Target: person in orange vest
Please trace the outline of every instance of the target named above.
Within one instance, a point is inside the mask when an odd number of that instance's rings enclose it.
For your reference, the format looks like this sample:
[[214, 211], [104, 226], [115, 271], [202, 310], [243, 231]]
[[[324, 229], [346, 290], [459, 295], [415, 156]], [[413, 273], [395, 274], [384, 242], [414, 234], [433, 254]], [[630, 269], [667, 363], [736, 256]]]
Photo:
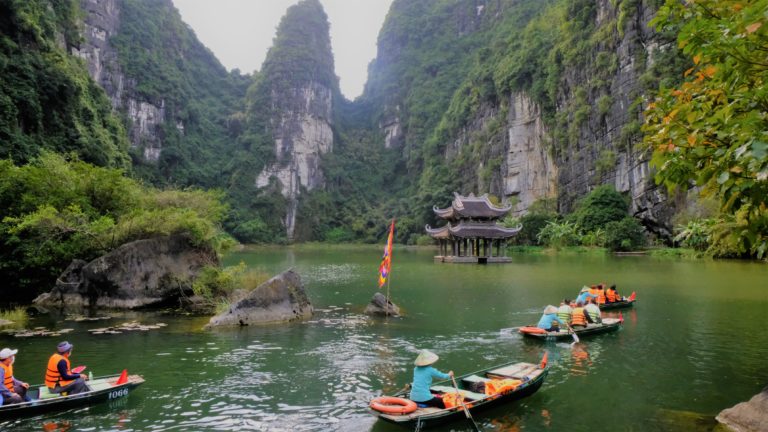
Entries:
[[622, 300], [622, 296], [618, 293], [616, 289], [616, 285], [612, 285], [606, 292], [606, 298], [608, 303], [610, 303], [617, 302]]
[[605, 286], [605, 284], [601, 284], [597, 286], [597, 303], [598, 305], [602, 305], [606, 303]]
[[584, 302], [578, 301], [576, 305], [572, 310], [571, 319], [571, 326], [574, 328], [582, 328], [586, 327], [589, 319], [584, 309]]
[[0, 351], [0, 383], [2, 383], [2, 387], [0, 387], [0, 404], [7, 405], [19, 403], [32, 400], [26, 394], [29, 387], [29, 384], [16, 379], [13, 373], [13, 364], [15, 361], [15, 356], [18, 351], [9, 348], [5, 348]]
[[88, 378], [88, 375], [71, 372], [71, 364], [69, 358], [73, 349], [73, 345], [66, 341], [58, 343], [57, 350], [49, 359], [45, 377], [45, 383], [51, 393], [65, 393], [69, 395], [85, 392], [89, 390], [85, 382]]

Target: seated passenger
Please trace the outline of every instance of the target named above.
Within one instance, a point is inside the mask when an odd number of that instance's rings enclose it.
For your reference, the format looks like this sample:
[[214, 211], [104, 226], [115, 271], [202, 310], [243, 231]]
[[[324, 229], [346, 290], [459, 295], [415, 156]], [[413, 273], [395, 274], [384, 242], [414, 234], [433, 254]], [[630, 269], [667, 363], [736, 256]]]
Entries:
[[589, 321], [584, 309], [584, 303], [579, 301], [578, 301], [572, 311], [571, 326], [575, 328], [585, 328]]
[[622, 296], [620, 296], [616, 289], [616, 285], [612, 285], [606, 292], [606, 298], [608, 303], [618, 302], [623, 300]]
[[19, 351], [5, 348], [0, 351], [0, 399], [3, 405], [7, 405], [19, 403], [32, 400], [26, 394], [30, 384], [21, 381], [15, 378], [13, 370], [13, 364], [15, 361], [15, 355]]
[[67, 395], [71, 395], [88, 391], [88, 388], [85, 382], [88, 378], [86, 374], [71, 373], [71, 366], [69, 358], [73, 349], [73, 345], [65, 341], [57, 345], [57, 352], [52, 355], [49, 359], [45, 379], [45, 383], [51, 393], [67, 393]]
[[554, 323], [559, 323], [565, 328], [568, 324], [557, 317], [558, 308], [550, 305], [545, 308], [545, 309], [541, 318], [537, 325], [537, 327], [551, 332], [560, 330], [559, 326]]
[[602, 305], [606, 303], [605, 286], [605, 284], [601, 284], [597, 286], [597, 295], [598, 295], [597, 299], [597, 303], [598, 305]]
[[427, 350], [422, 350], [414, 362], [415, 366], [413, 373], [413, 380], [409, 398], [418, 404], [444, 409], [445, 407], [442, 397], [433, 395], [430, 390], [432, 383], [432, 378], [435, 377], [442, 379], [447, 379], [453, 377], [453, 371], [450, 371], [446, 374], [430, 366], [440, 358], [437, 355]]
[[598, 324], [602, 322], [601, 317], [601, 313], [599, 308], [596, 303], [595, 299], [590, 299], [588, 304], [584, 308], [586, 315], [587, 321], [593, 323]]
[[558, 318], [563, 322], [569, 325], [571, 321], [572, 309], [570, 305], [572, 301], [568, 299], [564, 299], [558, 309], [557, 314]]

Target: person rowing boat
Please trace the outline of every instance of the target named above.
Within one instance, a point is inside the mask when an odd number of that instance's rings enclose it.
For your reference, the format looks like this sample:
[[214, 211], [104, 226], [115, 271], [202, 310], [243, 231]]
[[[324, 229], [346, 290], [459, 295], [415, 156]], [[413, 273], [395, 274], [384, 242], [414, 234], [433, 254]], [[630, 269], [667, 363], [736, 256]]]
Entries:
[[415, 366], [413, 372], [413, 380], [409, 398], [418, 404], [425, 406], [429, 406], [444, 409], [445, 405], [441, 397], [433, 395], [430, 390], [432, 383], [432, 378], [435, 377], [442, 379], [448, 379], [453, 377], [453, 371], [449, 371], [447, 374], [440, 371], [431, 366], [440, 358], [434, 353], [427, 350], [422, 350], [419, 354], [414, 362]]

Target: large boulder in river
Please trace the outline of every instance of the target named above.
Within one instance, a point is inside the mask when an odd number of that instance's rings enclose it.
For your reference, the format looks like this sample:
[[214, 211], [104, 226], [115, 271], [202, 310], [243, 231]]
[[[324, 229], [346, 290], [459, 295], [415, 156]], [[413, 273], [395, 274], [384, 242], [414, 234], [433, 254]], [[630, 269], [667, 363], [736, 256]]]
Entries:
[[265, 282], [253, 290], [240, 300], [230, 305], [227, 311], [212, 317], [207, 327], [224, 326], [243, 326], [292, 321], [312, 317], [313, 307], [309, 300], [299, 275], [290, 269]]
[[738, 432], [768, 432], [768, 385], [761, 392], [750, 399], [749, 401], [740, 403], [719, 413], [716, 418], [719, 422]]
[[195, 247], [185, 235], [174, 235], [130, 242], [90, 262], [75, 259], [58, 279], [52, 291], [43, 294], [34, 300], [35, 304], [46, 307], [60, 307], [70, 309], [101, 307], [106, 308], [131, 309], [152, 306], [177, 305], [179, 297], [191, 290], [191, 282], [204, 265], [218, 264], [215, 252]]
[[393, 316], [400, 316], [400, 308], [392, 302], [387, 300], [385, 296], [382, 293], [376, 292], [371, 301], [363, 312], [370, 315]]

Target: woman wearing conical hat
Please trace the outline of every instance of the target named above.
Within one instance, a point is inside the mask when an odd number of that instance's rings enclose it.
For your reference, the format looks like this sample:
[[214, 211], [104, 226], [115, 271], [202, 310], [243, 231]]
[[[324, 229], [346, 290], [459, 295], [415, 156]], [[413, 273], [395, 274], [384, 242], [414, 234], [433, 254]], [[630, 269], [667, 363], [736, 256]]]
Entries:
[[554, 323], [556, 322], [565, 327], [569, 324], [564, 322], [557, 316], [558, 309], [551, 305], [550, 305], [545, 308], [542, 316], [539, 322], [538, 321], [537, 327], [548, 331], [559, 331], [560, 327]]
[[435, 377], [442, 379], [447, 379], [453, 376], [453, 371], [450, 371], [446, 374], [430, 366], [435, 363], [439, 358], [436, 354], [427, 350], [422, 350], [419, 354], [414, 362], [415, 366], [413, 374], [413, 380], [409, 398], [421, 405], [436, 407], [441, 409], [445, 408], [442, 398], [434, 395], [429, 391], [432, 384], [432, 378]]

